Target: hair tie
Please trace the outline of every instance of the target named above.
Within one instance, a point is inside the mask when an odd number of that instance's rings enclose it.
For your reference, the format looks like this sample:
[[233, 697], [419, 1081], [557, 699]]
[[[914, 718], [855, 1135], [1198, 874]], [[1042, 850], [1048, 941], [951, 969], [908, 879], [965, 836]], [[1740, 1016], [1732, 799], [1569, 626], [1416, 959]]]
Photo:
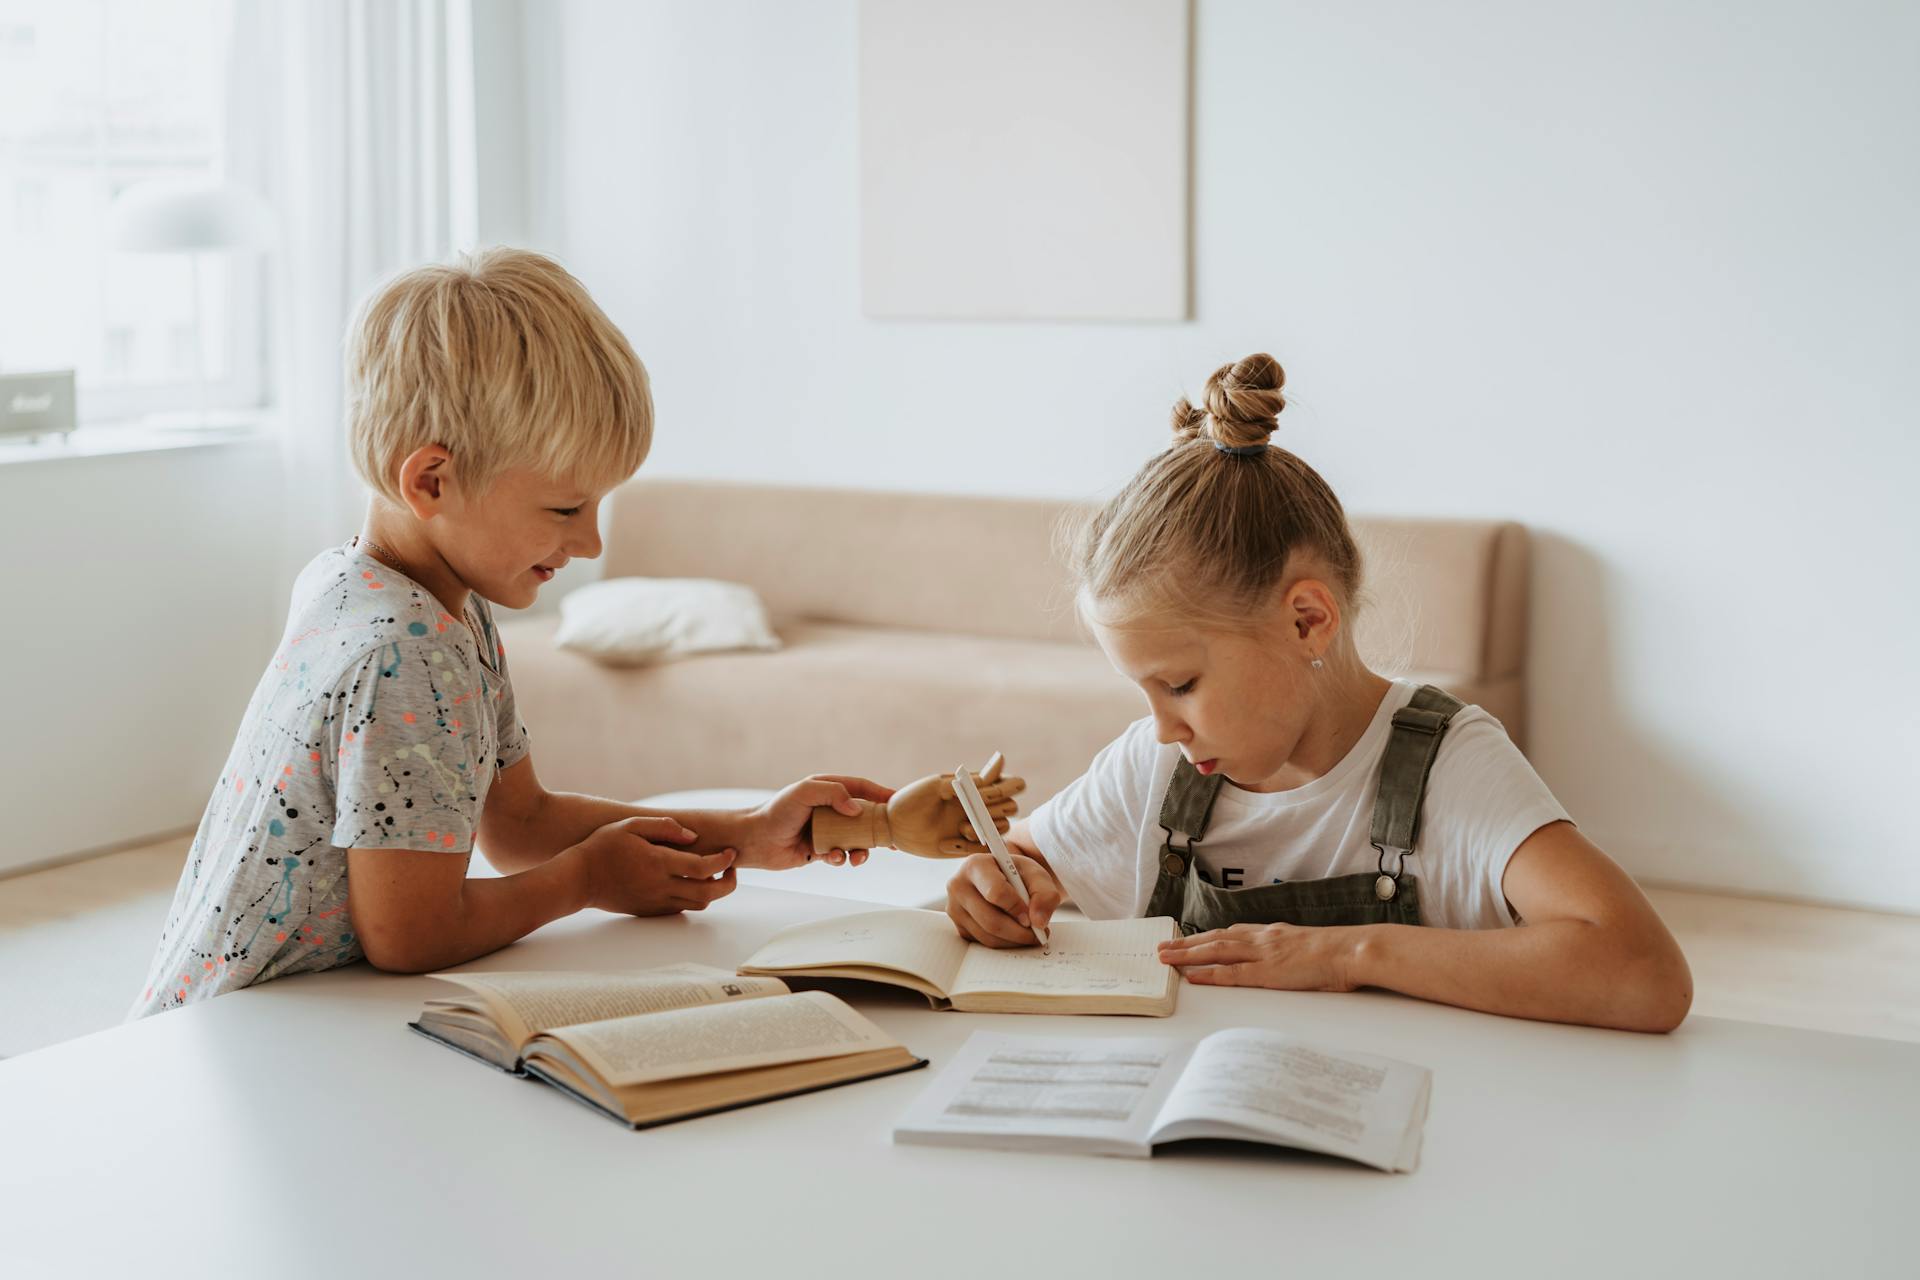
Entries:
[[1240, 446], [1233, 446], [1214, 441], [1212, 446], [1221, 452], [1237, 457], [1256, 457], [1262, 455], [1269, 446], [1265, 443]]

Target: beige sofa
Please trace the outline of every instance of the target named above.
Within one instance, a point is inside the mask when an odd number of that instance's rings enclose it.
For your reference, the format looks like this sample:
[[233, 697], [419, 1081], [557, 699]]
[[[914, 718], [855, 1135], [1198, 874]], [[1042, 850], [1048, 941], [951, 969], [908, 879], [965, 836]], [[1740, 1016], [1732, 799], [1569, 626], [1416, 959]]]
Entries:
[[[1112, 670], [1078, 625], [1054, 546], [1054, 530], [1070, 503], [649, 480], [619, 490], [605, 519], [605, 576], [702, 577], [748, 583], [762, 596], [786, 648], [779, 652], [705, 655], [649, 667], [616, 669], [553, 645], [556, 617], [525, 617], [504, 625], [519, 708], [533, 736], [537, 766], [547, 786], [624, 797], [708, 787], [776, 787], [812, 772], [853, 773], [896, 784], [1001, 750], [1032, 786], [1025, 810], [1069, 783], [1100, 748], [1146, 710], [1141, 692]], [[1494, 713], [1523, 747], [1528, 545], [1524, 529], [1512, 523], [1455, 520], [1355, 519], [1369, 573], [1358, 641], [1378, 670], [1429, 680]]]

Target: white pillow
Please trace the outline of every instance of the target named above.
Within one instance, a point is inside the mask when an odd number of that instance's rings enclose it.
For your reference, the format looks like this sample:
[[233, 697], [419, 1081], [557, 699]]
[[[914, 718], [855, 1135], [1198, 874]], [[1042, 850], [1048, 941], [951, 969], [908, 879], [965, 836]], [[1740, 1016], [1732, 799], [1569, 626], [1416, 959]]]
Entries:
[[555, 645], [590, 655], [610, 665], [636, 665], [706, 651], [780, 649], [781, 643], [770, 627], [762, 602], [749, 586], [717, 580], [636, 578], [609, 579], [579, 587], [563, 598]]

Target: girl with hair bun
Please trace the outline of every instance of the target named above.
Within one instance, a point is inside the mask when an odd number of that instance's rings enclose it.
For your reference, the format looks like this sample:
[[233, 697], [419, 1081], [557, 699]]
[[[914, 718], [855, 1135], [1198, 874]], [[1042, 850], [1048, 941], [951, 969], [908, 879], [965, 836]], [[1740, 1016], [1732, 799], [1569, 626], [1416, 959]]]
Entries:
[[1268, 441], [1285, 406], [1283, 369], [1269, 354], [1255, 354], [1214, 371], [1200, 405], [1177, 402], [1172, 443], [1072, 536], [1077, 606], [1111, 663], [1143, 690], [1151, 712], [1100, 752], [1084, 775], [1008, 833], [1031, 900], [1024, 906], [989, 856], [969, 857], [949, 884], [947, 913], [964, 936], [993, 947], [1027, 946], [1068, 894], [1092, 918], [1174, 916], [1183, 936], [1162, 944], [1161, 958], [1198, 983], [1342, 991], [1368, 986], [1503, 1015], [1661, 1032], [1681, 1023], [1691, 1005], [1691, 973], [1674, 939], [1632, 879], [1577, 829], [1493, 716], [1434, 687], [1382, 677], [1364, 664], [1351, 636], [1362, 590], [1362, 560], [1338, 497], [1305, 461]]

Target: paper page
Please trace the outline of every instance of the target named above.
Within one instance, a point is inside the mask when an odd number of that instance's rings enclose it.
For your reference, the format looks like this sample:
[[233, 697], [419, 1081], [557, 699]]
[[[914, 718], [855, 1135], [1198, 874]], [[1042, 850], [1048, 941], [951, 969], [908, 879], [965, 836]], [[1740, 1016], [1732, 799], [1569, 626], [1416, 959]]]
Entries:
[[1168, 968], [1157, 958], [1156, 943], [1174, 936], [1174, 924], [1163, 916], [1143, 919], [1099, 921], [1059, 920], [1050, 927], [1050, 946], [1001, 950], [970, 943], [952, 994], [967, 992], [1014, 992], [1069, 996], [1124, 996], [1159, 997], [1167, 990]]
[[1147, 1133], [1162, 1101], [1175, 1084], [1191, 1045], [1166, 1037], [1039, 1037], [976, 1033], [903, 1116], [895, 1132], [896, 1139], [957, 1145], [1066, 1146], [1058, 1139], [1082, 1139], [1115, 1151], [1131, 1148], [1130, 1154], [1148, 1155]]
[[927, 910], [903, 909], [862, 912], [791, 927], [778, 933], [747, 960], [742, 968], [793, 969], [866, 964], [903, 971], [932, 983], [941, 993], [948, 995], [969, 944], [959, 936], [945, 913]]
[[552, 1038], [563, 1041], [610, 1084], [620, 1086], [899, 1047], [898, 1042], [834, 996], [821, 992], [806, 992], [723, 1005], [709, 1005], [554, 1029]]
[[1282, 1033], [1236, 1028], [1211, 1034], [1200, 1041], [1153, 1128], [1155, 1141], [1198, 1136], [1229, 1136], [1223, 1126], [1276, 1137], [1288, 1145], [1343, 1156], [1385, 1169], [1407, 1168], [1417, 1156], [1417, 1143], [1408, 1152], [1407, 1133], [1421, 1119], [1430, 1073], [1424, 1068], [1372, 1055], [1315, 1048]]
[[710, 966], [684, 963], [625, 973], [559, 972], [497, 972], [441, 973], [430, 975], [473, 991], [510, 1012], [520, 1025], [501, 1028], [516, 1047], [532, 1035], [558, 1026], [787, 993], [786, 985], [775, 978], [738, 976]]

